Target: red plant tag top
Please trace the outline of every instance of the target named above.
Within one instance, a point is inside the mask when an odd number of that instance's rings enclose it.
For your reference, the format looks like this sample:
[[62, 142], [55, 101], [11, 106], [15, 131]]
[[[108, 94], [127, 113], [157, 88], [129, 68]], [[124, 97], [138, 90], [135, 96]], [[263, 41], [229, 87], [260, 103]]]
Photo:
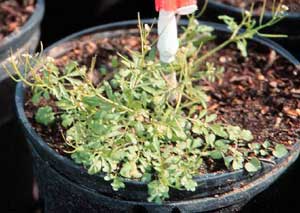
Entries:
[[197, 1], [195, 0], [155, 0], [155, 6], [157, 11], [163, 10], [168, 11], [174, 11], [174, 12], [178, 9], [184, 7], [190, 6], [192, 5], [196, 5], [197, 3]]

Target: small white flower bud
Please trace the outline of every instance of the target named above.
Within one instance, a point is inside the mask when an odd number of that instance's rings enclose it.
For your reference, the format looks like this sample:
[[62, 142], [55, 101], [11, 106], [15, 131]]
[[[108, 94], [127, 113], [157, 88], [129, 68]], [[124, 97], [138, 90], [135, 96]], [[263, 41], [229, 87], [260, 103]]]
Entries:
[[144, 28], [147, 33], [148, 31], [148, 34], [151, 30], [150, 26], [147, 24], [145, 24]]
[[285, 12], [289, 10], [288, 6], [284, 5], [281, 6], [281, 11]]

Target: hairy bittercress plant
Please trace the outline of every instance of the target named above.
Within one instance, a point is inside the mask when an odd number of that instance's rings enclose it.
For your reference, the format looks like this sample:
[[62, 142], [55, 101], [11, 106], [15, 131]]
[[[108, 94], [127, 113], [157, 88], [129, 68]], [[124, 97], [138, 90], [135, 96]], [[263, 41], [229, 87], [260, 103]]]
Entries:
[[[205, 60], [230, 43], [236, 43], [242, 54], [246, 56], [247, 40], [258, 34], [260, 30], [277, 22], [282, 18], [282, 12], [275, 15], [273, 19], [266, 23], [258, 25], [251, 19], [251, 12], [244, 14], [242, 22], [238, 25], [232, 18], [225, 16], [220, 17], [228, 26], [232, 33], [228, 40], [205, 54], [201, 55], [201, 47], [209, 41], [215, 39], [212, 28], [200, 24], [191, 16], [189, 25], [184, 29], [180, 39], [180, 47], [175, 62], [169, 65], [161, 63], [155, 56], [156, 50], [154, 46], [149, 44], [150, 27], [139, 24], [141, 40], [141, 52], [130, 52], [131, 58], [127, 58], [121, 55], [114, 62], [115, 75], [95, 86], [87, 77], [88, 70], [85, 66], [79, 67], [76, 61], [70, 61], [63, 69], [59, 69], [52, 58], [47, 58], [40, 56], [23, 56], [18, 59], [11, 59], [11, 65], [18, 78], [14, 77], [7, 69], [9, 75], [16, 81], [21, 81], [32, 90], [32, 102], [37, 105], [42, 97], [47, 100], [54, 99], [59, 112], [55, 113], [50, 106], [40, 107], [35, 116], [36, 122], [46, 126], [51, 125], [55, 122], [60, 123], [66, 130], [63, 136], [68, 146], [72, 148], [71, 157], [75, 162], [84, 166], [90, 174], [105, 173], [105, 180], [110, 180], [114, 191], [125, 187], [124, 181], [130, 178], [148, 183], [149, 201], [159, 203], [168, 198], [170, 188], [184, 190], [195, 191], [197, 184], [193, 177], [199, 174], [205, 159], [211, 159], [215, 161], [223, 161], [225, 166], [230, 170], [236, 170], [244, 168], [249, 172], [257, 172], [261, 167], [261, 161], [272, 154], [277, 157], [281, 157], [287, 154], [286, 148], [281, 145], [275, 146], [267, 140], [263, 145], [252, 143], [253, 137], [251, 132], [237, 126], [225, 125], [216, 121], [217, 115], [208, 113], [207, 108], [208, 97], [199, 84], [199, 80], [206, 79], [212, 81], [222, 76], [223, 69]], [[25, 68], [23, 75], [18, 67], [18, 62]], [[90, 70], [94, 70], [95, 60], [93, 60]], [[101, 72], [107, 73], [102, 67]]]

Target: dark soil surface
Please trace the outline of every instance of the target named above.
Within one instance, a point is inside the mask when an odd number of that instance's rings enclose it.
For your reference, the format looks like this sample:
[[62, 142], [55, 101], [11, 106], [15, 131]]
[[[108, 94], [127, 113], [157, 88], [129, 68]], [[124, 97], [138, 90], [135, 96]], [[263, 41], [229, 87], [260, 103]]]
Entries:
[[[225, 68], [224, 77], [213, 84], [205, 81], [200, 82], [210, 96], [209, 111], [218, 114], [218, 119], [224, 123], [240, 126], [251, 131], [255, 138], [255, 142], [262, 143], [266, 140], [287, 145], [289, 147], [296, 142], [300, 135], [300, 71], [286, 60], [270, 49], [254, 43], [250, 43], [249, 48], [249, 57], [244, 59], [234, 45], [229, 46], [214, 55], [209, 61]], [[56, 59], [56, 64], [61, 67], [70, 60], [75, 60], [83, 65], [90, 66], [91, 60], [94, 55], [97, 55], [97, 67], [105, 64], [107, 68], [112, 70], [110, 64], [111, 58], [116, 55], [116, 51], [127, 55], [126, 49], [136, 50], [139, 49], [139, 38], [134, 36], [124, 36], [120, 38], [108, 39], [106, 38], [95, 41], [88, 41], [89, 37], [87, 36], [78, 41], [73, 42], [71, 50], [62, 56]], [[43, 100], [39, 106], [34, 106], [30, 100], [31, 94], [28, 90], [25, 106], [26, 114], [29, 119], [36, 130], [49, 145], [58, 152], [65, 155], [64, 151], [66, 148], [62, 135], [65, 130], [58, 123], [50, 128], [37, 124], [34, 120], [34, 115], [38, 107], [48, 105], [55, 106], [55, 102]], [[96, 70], [91, 76], [95, 82], [99, 82], [102, 78]], [[212, 43], [203, 47], [203, 51], [207, 51], [217, 44]]]
[[35, 7], [35, 0], [0, 0], [0, 42], [8, 35], [13, 32], [18, 30], [21, 26], [22, 27], [34, 11]]
[[251, 131], [257, 142], [261, 143], [267, 140], [288, 145], [293, 144], [300, 134], [300, 123], [299, 119], [300, 115], [300, 70], [295, 67], [272, 50], [257, 44], [251, 44], [248, 51], [249, 55], [247, 59], [241, 57], [240, 53], [233, 45], [222, 50], [211, 58], [209, 60], [225, 68], [225, 72], [221, 80], [212, 84], [206, 82], [207, 92], [211, 95], [210, 110], [217, 113], [220, 120], [226, 123], [240, 126]]
[[[263, 4], [264, 0], [215, 0], [226, 4], [227, 4], [231, 5], [245, 9], [249, 9], [254, 2], [254, 6], [256, 13], [259, 13]], [[289, 12], [300, 12], [300, 1], [298, 0], [283, 0], [284, 5], [288, 6], [289, 8]], [[273, 5], [273, 0], [267, 0], [267, 4], [266, 7], [268, 11], [272, 11]], [[276, 3], [281, 2], [278, 0], [276, 0]]]

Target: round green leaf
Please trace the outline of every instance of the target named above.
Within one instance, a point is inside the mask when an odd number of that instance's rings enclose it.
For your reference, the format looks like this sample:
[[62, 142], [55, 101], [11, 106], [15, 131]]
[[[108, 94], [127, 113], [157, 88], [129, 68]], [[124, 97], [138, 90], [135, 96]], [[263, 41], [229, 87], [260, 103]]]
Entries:
[[261, 169], [261, 162], [256, 158], [252, 158], [250, 161], [245, 164], [245, 169], [249, 172], [251, 173], [256, 172]]
[[53, 115], [55, 115], [51, 107], [49, 106], [45, 106], [47, 107], [40, 107], [35, 115], [35, 120], [39, 123], [44, 125], [47, 126], [51, 124], [55, 121], [55, 116]]
[[273, 151], [273, 155], [278, 158], [281, 158], [288, 154], [288, 150], [286, 148], [283, 144], [278, 144], [275, 146], [275, 150]]
[[217, 150], [213, 150], [215, 151], [210, 152], [210, 155], [213, 159], [218, 160], [223, 158], [222, 152]]

